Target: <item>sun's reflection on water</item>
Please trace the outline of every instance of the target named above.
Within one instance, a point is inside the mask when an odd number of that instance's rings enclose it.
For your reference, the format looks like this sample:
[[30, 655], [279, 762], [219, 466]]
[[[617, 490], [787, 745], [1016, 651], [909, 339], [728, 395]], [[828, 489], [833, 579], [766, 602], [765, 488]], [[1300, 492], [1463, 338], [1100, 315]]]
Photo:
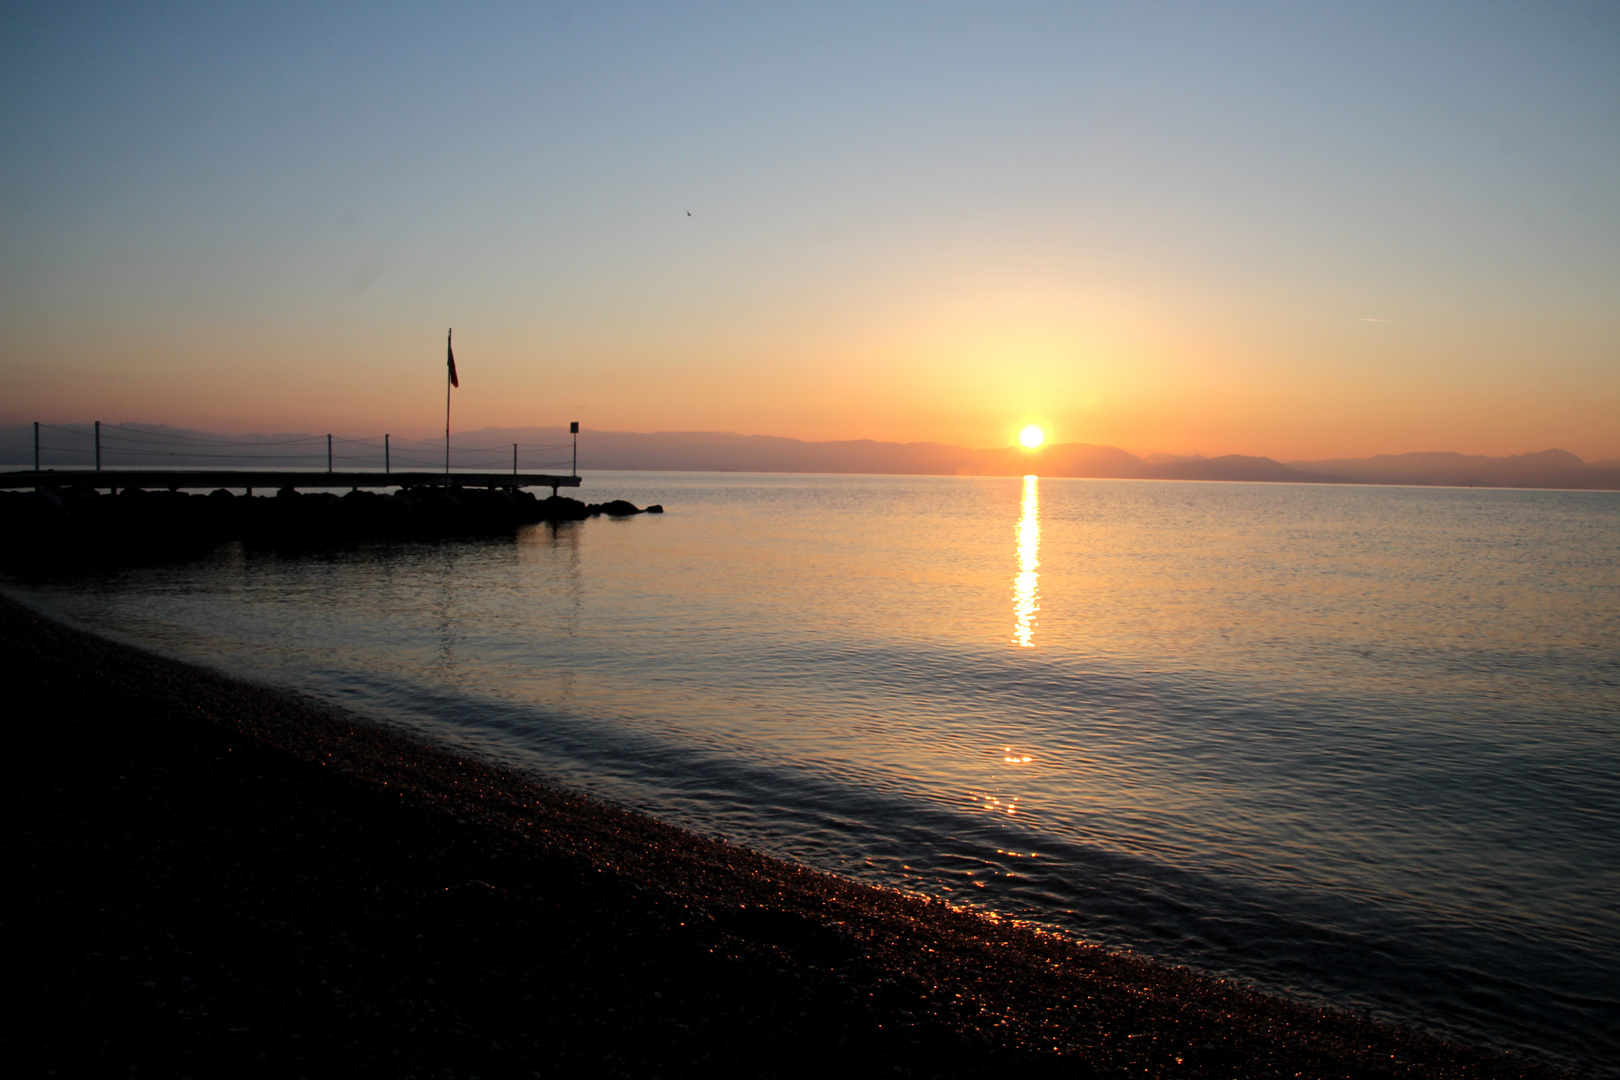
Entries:
[[1040, 536], [1038, 476], [1026, 475], [1024, 479], [1020, 518], [1017, 529], [1018, 572], [1013, 583], [1013, 604], [1015, 621], [1014, 642], [1021, 647], [1033, 647], [1033, 637], [1039, 609], [1038, 575]]

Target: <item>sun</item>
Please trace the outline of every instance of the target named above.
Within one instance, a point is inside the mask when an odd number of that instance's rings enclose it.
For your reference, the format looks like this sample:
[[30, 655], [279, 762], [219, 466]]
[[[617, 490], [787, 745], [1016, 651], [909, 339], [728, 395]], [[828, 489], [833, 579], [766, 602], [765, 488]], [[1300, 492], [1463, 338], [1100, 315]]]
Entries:
[[1026, 448], [1033, 449], [1038, 447], [1045, 441], [1045, 435], [1040, 427], [1032, 425], [1026, 427], [1020, 432], [1019, 441]]

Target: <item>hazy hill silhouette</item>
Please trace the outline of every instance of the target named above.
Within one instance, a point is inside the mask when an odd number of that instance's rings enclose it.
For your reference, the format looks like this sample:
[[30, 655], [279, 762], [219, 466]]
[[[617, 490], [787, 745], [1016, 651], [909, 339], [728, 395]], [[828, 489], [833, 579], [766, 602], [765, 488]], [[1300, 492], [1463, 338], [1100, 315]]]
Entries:
[[[783, 437], [716, 432], [620, 432], [585, 429], [578, 440], [581, 470], [800, 472], [920, 475], [1042, 476], [1143, 479], [1620, 489], [1620, 461], [1586, 462], [1565, 450], [1552, 450], [1497, 458], [1439, 452], [1282, 463], [1269, 458], [1235, 455], [1212, 457], [1159, 454], [1143, 457], [1116, 447], [1081, 443], [1053, 444], [1032, 452], [1016, 447], [976, 449], [931, 442], [895, 443], [867, 439], [815, 442]], [[172, 451], [157, 459], [110, 460], [110, 464], [228, 466], [232, 461], [197, 453], [209, 442], [230, 439], [243, 465], [252, 464], [257, 456], [288, 453], [287, 440], [304, 439], [310, 467], [324, 463], [324, 435], [227, 436], [160, 425], [128, 425], [172, 440]], [[456, 448], [548, 445], [565, 449], [537, 452], [568, 465], [570, 437], [564, 425], [550, 427], [488, 428], [454, 434]], [[32, 461], [32, 425], [0, 426], [0, 462], [24, 468]], [[46, 464], [83, 467], [90, 461], [84, 448]], [[354, 447], [342, 452], [378, 456], [380, 448]], [[87, 448], [89, 425], [70, 425]], [[458, 455], [458, 464], [492, 467]], [[68, 433], [57, 432], [55, 441], [70, 440]]]
[[1281, 464], [1269, 458], [1237, 455], [1227, 455], [1214, 458], [1177, 461], [1147, 465], [1141, 474], [1145, 478], [1199, 480], [1289, 482], [1338, 483], [1346, 482], [1344, 477], [1316, 472], [1304, 471]]
[[[783, 437], [714, 432], [627, 433], [587, 429], [580, 434], [580, 468], [589, 469], [1016, 476], [1031, 473], [1056, 477], [1316, 483], [1366, 483], [1620, 489], [1620, 468], [1589, 464], [1562, 449], [1498, 458], [1451, 453], [1387, 455], [1363, 459], [1281, 462], [1265, 457], [1230, 455], [1216, 457], [1157, 455], [1146, 458], [1112, 446], [1079, 443], [1051, 444], [1031, 453], [1017, 447], [974, 449], [932, 442], [901, 443], [860, 440], [813, 442]], [[486, 428], [456, 436], [471, 443], [550, 442], [567, 439], [565, 427], [550, 428]]]
[[1335, 474], [1360, 482], [1381, 484], [1620, 489], [1620, 462], [1607, 461], [1590, 464], [1565, 450], [1551, 449], [1545, 451], [1496, 458], [1450, 452], [1418, 452], [1362, 458], [1289, 463], [1295, 468], [1307, 468]]

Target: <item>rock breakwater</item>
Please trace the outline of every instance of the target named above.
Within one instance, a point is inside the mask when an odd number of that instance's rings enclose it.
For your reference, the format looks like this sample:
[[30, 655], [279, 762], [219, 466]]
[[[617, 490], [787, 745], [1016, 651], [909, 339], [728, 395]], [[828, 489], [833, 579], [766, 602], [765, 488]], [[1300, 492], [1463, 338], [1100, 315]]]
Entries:
[[274, 547], [316, 547], [355, 541], [422, 539], [500, 535], [529, 524], [573, 522], [599, 515], [619, 517], [663, 510], [660, 505], [643, 509], [621, 499], [595, 505], [556, 495], [543, 499], [523, 490], [415, 487], [388, 493], [359, 489], [344, 494], [282, 490], [271, 496], [241, 495], [221, 488], [209, 494], [127, 489], [112, 495], [74, 488], [28, 492], [0, 492], [0, 562], [12, 569], [73, 564], [124, 565], [194, 558], [231, 539]]

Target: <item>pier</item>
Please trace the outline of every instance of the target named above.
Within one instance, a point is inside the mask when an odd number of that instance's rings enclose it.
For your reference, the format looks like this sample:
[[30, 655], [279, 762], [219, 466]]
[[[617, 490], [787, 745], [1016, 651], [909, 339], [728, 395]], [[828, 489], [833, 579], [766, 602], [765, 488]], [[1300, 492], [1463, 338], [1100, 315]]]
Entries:
[[200, 557], [221, 543], [238, 540], [250, 548], [294, 552], [364, 542], [511, 536], [530, 524], [562, 525], [601, 515], [616, 517], [663, 512], [658, 504], [643, 509], [619, 498], [591, 504], [559, 493], [582, 487], [577, 468], [577, 424], [570, 424], [570, 443], [455, 446], [393, 437], [286, 436], [267, 439], [220, 437], [96, 422], [84, 429], [36, 423], [33, 468], [0, 472], [0, 567], [37, 570], [165, 562]]

